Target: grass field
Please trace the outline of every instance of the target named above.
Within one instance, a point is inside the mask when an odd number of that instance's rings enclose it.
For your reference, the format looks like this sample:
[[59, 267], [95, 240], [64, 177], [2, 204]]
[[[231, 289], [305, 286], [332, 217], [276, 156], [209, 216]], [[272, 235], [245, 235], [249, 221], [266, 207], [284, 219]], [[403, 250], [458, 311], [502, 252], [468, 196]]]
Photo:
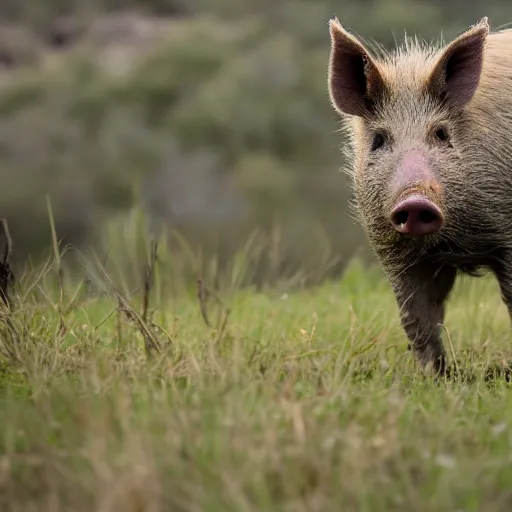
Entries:
[[[456, 380], [437, 382], [417, 370], [400, 329], [394, 299], [380, 273], [353, 262], [342, 279], [309, 290], [285, 291], [223, 290], [220, 322], [209, 305], [212, 327], [204, 322], [195, 290], [186, 290], [161, 301], [153, 296], [154, 322], [160, 330], [129, 316], [130, 307], [140, 311], [140, 302], [119, 305], [114, 296], [86, 294], [70, 286], [60, 293], [54, 273], [21, 284], [10, 321], [3, 330], [0, 388], [0, 509], [21, 511], [170, 512], [285, 511], [509, 511], [512, 506], [512, 456], [511, 447], [512, 396], [504, 379], [485, 380], [485, 368], [511, 359], [512, 348], [508, 317], [493, 279], [460, 281], [449, 304], [446, 330], [460, 365], [475, 378], [471, 381]], [[159, 338], [160, 351], [147, 358], [141, 331], [151, 329], [148, 339]]]

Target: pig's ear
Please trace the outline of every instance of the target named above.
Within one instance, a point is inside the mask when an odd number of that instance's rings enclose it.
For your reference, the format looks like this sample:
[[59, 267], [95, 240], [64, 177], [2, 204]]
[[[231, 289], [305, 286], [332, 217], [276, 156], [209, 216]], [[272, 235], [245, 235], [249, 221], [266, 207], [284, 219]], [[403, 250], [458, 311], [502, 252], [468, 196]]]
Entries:
[[447, 101], [454, 106], [462, 107], [471, 100], [479, 84], [483, 61], [485, 44], [489, 31], [488, 17], [484, 17], [476, 24], [457, 37], [442, 50], [427, 81], [428, 88], [435, 96], [445, 96]]
[[329, 92], [331, 101], [336, 110], [340, 113], [358, 116], [363, 116], [371, 114], [372, 109], [385, 90], [385, 84], [382, 75], [364, 45], [342, 27], [337, 18], [329, 21], [331, 41], [331, 47], [328, 78]]

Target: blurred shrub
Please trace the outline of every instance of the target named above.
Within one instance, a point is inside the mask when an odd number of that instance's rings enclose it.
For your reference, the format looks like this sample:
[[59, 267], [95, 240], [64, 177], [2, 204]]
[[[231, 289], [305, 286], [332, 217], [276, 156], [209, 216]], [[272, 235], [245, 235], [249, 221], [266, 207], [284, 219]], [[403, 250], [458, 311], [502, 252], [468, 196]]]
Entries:
[[[512, 10], [504, 0], [462, 6], [461, 1], [349, 0], [342, 4], [327, 0], [286, 0], [279, 2], [248, 0], [117, 0], [25, 2], [6, 0], [0, 7], [1, 18], [12, 24], [0, 36], [0, 65], [9, 69], [0, 76], [0, 207], [12, 227], [17, 257], [36, 256], [49, 246], [50, 234], [45, 198], [51, 197], [59, 235], [66, 241], [84, 247], [94, 243], [108, 250], [113, 228], [106, 221], [118, 223], [138, 205], [143, 205], [154, 227], [168, 232], [177, 251], [175, 228], [184, 236], [195, 254], [217, 255], [219, 269], [254, 237], [261, 241], [258, 259], [252, 260], [252, 277], [290, 275], [302, 269], [309, 279], [318, 279], [326, 267], [332, 273], [340, 271], [349, 257], [366, 244], [347, 207], [351, 191], [346, 177], [337, 171], [343, 165], [337, 119], [327, 97], [326, 77], [329, 46], [327, 20], [335, 14], [350, 28], [389, 47], [404, 33], [419, 32], [426, 38], [450, 37], [482, 15], [497, 15], [492, 24], [505, 23]], [[139, 9], [119, 14], [117, 9]]]

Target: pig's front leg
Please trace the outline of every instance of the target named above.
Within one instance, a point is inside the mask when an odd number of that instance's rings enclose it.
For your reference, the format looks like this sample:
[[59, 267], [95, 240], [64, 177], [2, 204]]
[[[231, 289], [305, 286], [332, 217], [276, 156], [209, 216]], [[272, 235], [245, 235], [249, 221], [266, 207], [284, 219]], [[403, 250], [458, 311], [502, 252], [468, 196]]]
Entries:
[[508, 310], [511, 321], [512, 322], [512, 254], [507, 253], [496, 259], [492, 267], [498, 282], [503, 303], [505, 304]]
[[424, 264], [419, 265], [390, 273], [390, 279], [400, 311], [401, 324], [409, 340], [411, 348], [420, 364], [424, 367], [432, 365], [436, 373], [444, 374], [446, 370], [445, 352], [443, 347], [440, 324], [444, 323], [445, 303], [454, 284], [456, 275], [456, 269], [452, 267], [435, 267]]

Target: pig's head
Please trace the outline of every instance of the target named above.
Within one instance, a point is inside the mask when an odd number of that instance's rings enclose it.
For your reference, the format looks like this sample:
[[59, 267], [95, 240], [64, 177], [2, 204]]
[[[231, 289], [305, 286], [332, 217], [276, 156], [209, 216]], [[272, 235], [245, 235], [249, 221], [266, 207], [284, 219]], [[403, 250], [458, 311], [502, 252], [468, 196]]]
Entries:
[[463, 213], [457, 209], [458, 194], [464, 185], [464, 171], [467, 143], [464, 110], [473, 97], [479, 85], [483, 62], [483, 53], [489, 29], [487, 17], [439, 49], [416, 41], [408, 41], [393, 54], [372, 52], [364, 43], [345, 30], [336, 19], [330, 21], [331, 49], [328, 81], [330, 98], [335, 109], [347, 122], [351, 160], [357, 211], [374, 247], [383, 254], [399, 247], [403, 250], [433, 246], [456, 228], [455, 223], [464, 222]]

